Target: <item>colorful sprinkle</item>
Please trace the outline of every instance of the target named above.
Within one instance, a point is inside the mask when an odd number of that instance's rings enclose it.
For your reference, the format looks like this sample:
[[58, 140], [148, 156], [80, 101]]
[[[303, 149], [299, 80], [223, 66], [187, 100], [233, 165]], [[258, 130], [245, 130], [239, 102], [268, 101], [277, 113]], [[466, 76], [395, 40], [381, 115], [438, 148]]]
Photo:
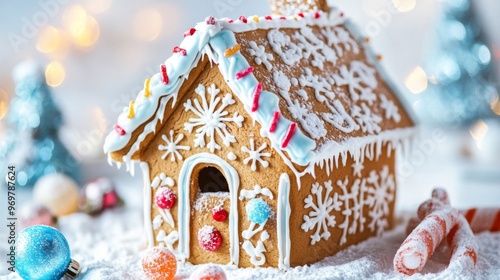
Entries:
[[190, 28], [189, 30], [184, 33], [184, 37], [192, 36], [196, 31], [196, 29], [194, 28]]
[[344, 13], [342, 11], [340, 14], [340, 17], [344, 17]]
[[365, 41], [364, 39], [365, 43], [370, 43], [370, 38], [369, 37], [365, 37]]
[[274, 132], [276, 131], [278, 123], [280, 117], [280, 113], [279, 111], [275, 111], [272, 118], [271, 123], [269, 130], [269, 132], [273, 133]]
[[150, 80], [152, 79], [148, 78], [145, 80], [144, 87], [144, 97], [148, 98], [151, 94], [150, 89]]
[[313, 16], [316, 20], [317, 19], [320, 18], [321, 14], [319, 12], [315, 12]]
[[287, 147], [296, 129], [297, 124], [296, 123], [292, 123], [288, 128], [288, 129], [282, 142], [282, 144], [281, 146], [283, 149]]
[[240, 15], [239, 20], [245, 23], [247, 23], [247, 18], [243, 16], [241, 16]]
[[288, 19], [284, 16], [281, 16], [280, 18], [281, 20], [285, 20]]
[[301, 12], [302, 13], [298, 13], [298, 16], [304, 18], [304, 14]]
[[207, 25], [215, 25], [216, 22], [214, 17], [212, 16], [210, 16], [205, 19]]
[[240, 46], [241, 45], [238, 44], [234, 45], [235, 46], [229, 48], [224, 51], [224, 55], [226, 58], [231, 56], [238, 52], [240, 50]]
[[254, 91], [253, 100], [251, 111], [253, 112], [257, 111], [259, 104], [259, 100], [260, 94], [262, 90], [262, 84], [260, 83], [258, 83]]
[[268, 15], [269, 16], [265, 16], [265, 19], [268, 20], [272, 20], [272, 17]]
[[127, 133], [125, 131], [125, 130], [117, 124], [114, 125], [114, 130], [116, 131], [118, 135], [122, 136]]
[[225, 21], [229, 23], [233, 23], [235, 21], [229, 18], [225, 18]]
[[253, 19], [255, 22], [259, 22], [259, 17], [255, 16], [254, 15]]
[[169, 80], [167, 73], [167, 69], [165, 64], [163, 64], [160, 66], [161, 74], [161, 81], [166, 85], [168, 84]]
[[252, 66], [249, 67], [241, 71], [236, 74], [236, 79], [238, 80], [246, 76], [254, 71], [254, 67]]
[[134, 118], [135, 115], [134, 108], [135, 101], [130, 101], [129, 107], [129, 111], [128, 118], [130, 119]]
[[172, 52], [175, 53], [180, 53], [184, 56], [186, 56], [187, 52], [186, 49], [181, 48], [177, 46], [175, 46], [174, 48], [173, 46]]
[[377, 55], [376, 58], [378, 61], [381, 61], [383, 57], [382, 55]]

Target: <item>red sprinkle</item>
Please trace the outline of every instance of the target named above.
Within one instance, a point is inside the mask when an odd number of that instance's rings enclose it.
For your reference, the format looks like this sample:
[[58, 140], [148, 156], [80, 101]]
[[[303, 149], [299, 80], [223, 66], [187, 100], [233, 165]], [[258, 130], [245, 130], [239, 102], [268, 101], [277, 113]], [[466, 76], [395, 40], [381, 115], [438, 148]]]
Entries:
[[214, 208], [212, 211], [212, 217], [215, 221], [220, 222], [222, 222], [226, 220], [228, 215], [228, 213], [225, 209], [219, 208]]
[[268, 20], [272, 20], [272, 17], [268, 15], [269, 16], [265, 16], [265, 19]]
[[236, 79], [238, 80], [246, 76], [254, 71], [254, 67], [252, 66], [249, 67], [237, 73], [236, 74]]
[[165, 85], [168, 84], [169, 80], [167, 73], [167, 69], [165, 64], [163, 64], [160, 66], [161, 74], [162, 74], [161, 79], [162, 81]]
[[257, 111], [257, 110], [259, 106], [259, 100], [260, 94], [262, 90], [262, 84], [260, 83], [258, 83], [254, 91], [253, 100], [251, 111], [253, 112]]
[[241, 16], [240, 15], [239, 20], [245, 23], [247, 23], [247, 18], [243, 16]]
[[273, 119], [272, 117], [271, 124], [269, 129], [270, 130], [268, 131], [272, 133], [276, 131], [278, 123], [280, 117], [280, 113], [279, 111], [275, 111], [273, 114]]
[[288, 128], [288, 129], [282, 142], [281, 148], [286, 148], [288, 145], [296, 129], [297, 124], [296, 123], [292, 123]]
[[215, 18], [212, 16], [210, 16], [205, 19], [205, 20], [208, 25], [215, 25]]
[[184, 33], [184, 37], [190, 36], [194, 34], [196, 31], [196, 29], [194, 28], [190, 28], [189, 30]]
[[177, 46], [175, 46], [175, 48], [174, 46], [172, 50], [174, 54], [175, 53], [182, 53], [183, 56], [186, 56], [187, 52], [186, 50]]
[[344, 13], [342, 11], [340, 14], [340, 17], [344, 17]]
[[304, 15], [301, 11], [299, 14], [298, 12], [298, 16], [302, 17], [303, 19], [304, 17]]
[[114, 125], [114, 130], [116, 131], [118, 135], [122, 136], [127, 133], [125, 131], [125, 130], [117, 124]]
[[234, 21], [233, 20], [229, 18], [225, 18], [225, 20], [229, 23], [233, 23]]
[[285, 20], [288, 19], [284, 16], [281, 16], [280, 18], [281, 20]]
[[315, 12], [314, 14], [314, 18], [317, 19], [322, 15], [318, 12]]

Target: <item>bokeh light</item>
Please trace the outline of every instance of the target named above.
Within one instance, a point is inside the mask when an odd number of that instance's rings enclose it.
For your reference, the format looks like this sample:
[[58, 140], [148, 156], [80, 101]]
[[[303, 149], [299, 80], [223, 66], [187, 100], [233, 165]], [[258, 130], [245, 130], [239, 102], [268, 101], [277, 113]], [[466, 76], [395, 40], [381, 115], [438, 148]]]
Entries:
[[57, 87], [61, 85], [65, 78], [65, 70], [63, 66], [59, 62], [55, 61], [49, 64], [46, 68], [45, 75], [47, 84], [52, 87]]
[[63, 34], [59, 30], [53, 26], [49, 25], [41, 30], [36, 45], [37, 50], [43, 53], [51, 53], [59, 51], [63, 48], [64, 42]]
[[416, 0], [392, 0], [394, 7], [400, 12], [405, 13], [403, 12], [408, 12], [414, 9], [416, 5]]
[[100, 34], [100, 30], [98, 22], [92, 17], [88, 15], [86, 9], [81, 5], [73, 5], [66, 10], [63, 15], [63, 25], [68, 32], [73, 41], [78, 47], [85, 48], [89, 48], [93, 46], [97, 41]]
[[496, 96], [493, 99], [492, 103], [491, 101], [491, 108], [493, 112], [497, 115], [500, 115], [500, 101], [498, 96]]
[[160, 13], [156, 9], [148, 8], [139, 11], [136, 15], [133, 22], [133, 29], [135, 34], [140, 40], [149, 41], [153, 41], [158, 37], [161, 32], [163, 23]]
[[91, 12], [97, 14], [105, 12], [111, 7], [113, 1], [111, 0], [87, 0], [86, 5], [87, 9]]
[[6, 115], [8, 111], [9, 107], [9, 97], [6, 91], [2, 89], [0, 89], [0, 120], [2, 120]]
[[427, 76], [424, 70], [420, 67], [416, 67], [407, 77], [405, 80], [405, 84], [408, 89], [414, 94], [418, 94], [422, 92], [427, 88], [428, 84]]
[[482, 149], [482, 143], [489, 129], [488, 125], [482, 120], [478, 120], [469, 130], [470, 133], [472, 137], [476, 142], [476, 144], [479, 149]]

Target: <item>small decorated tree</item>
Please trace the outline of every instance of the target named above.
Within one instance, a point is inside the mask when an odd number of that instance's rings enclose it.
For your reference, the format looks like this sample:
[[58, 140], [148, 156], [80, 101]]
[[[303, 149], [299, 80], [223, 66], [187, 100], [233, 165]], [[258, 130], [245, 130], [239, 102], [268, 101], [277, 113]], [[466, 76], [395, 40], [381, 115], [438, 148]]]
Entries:
[[64, 173], [79, 183], [79, 168], [77, 162], [68, 151], [58, 137], [58, 130], [63, 122], [61, 113], [52, 98], [41, 68], [33, 62], [26, 62], [17, 66], [14, 70], [15, 89], [16, 95], [12, 101], [7, 119], [8, 129], [0, 143], [0, 158], [3, 158], [0, 165], [14, 165], [16, 169], [16, 185], [21, 186], [33, 186], [40, 176], [51, 173]]

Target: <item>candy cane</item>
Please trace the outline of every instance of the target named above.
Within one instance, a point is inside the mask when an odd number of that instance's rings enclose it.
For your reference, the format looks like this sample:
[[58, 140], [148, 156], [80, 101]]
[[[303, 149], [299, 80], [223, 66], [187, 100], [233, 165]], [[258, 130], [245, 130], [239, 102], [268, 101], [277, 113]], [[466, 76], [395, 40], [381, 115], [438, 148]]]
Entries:
[[469, 268], [473, 268], [477, 262], [478, 245], [473, 233], [464, 216], [460, 215], [457, 225], [451, 230], [447, 238], [448, 244], [451, 251], [451, 255], [450, 264], [454, 263], [458, 263]]
[[492, 232], [500, 231], [500, 208], [483, 208], [479, 209], [473, 208], [462, 212], [470, 226], [473, 232], [491, 231]]
[[460, 212], [448, 206], [427, 215], [405, 240], [397, 252], [393, 262], [396, 270], [407, 275], [412, 275], [422, 269], [439, 244], [441, 243], [451, 230], [457, 223]]

